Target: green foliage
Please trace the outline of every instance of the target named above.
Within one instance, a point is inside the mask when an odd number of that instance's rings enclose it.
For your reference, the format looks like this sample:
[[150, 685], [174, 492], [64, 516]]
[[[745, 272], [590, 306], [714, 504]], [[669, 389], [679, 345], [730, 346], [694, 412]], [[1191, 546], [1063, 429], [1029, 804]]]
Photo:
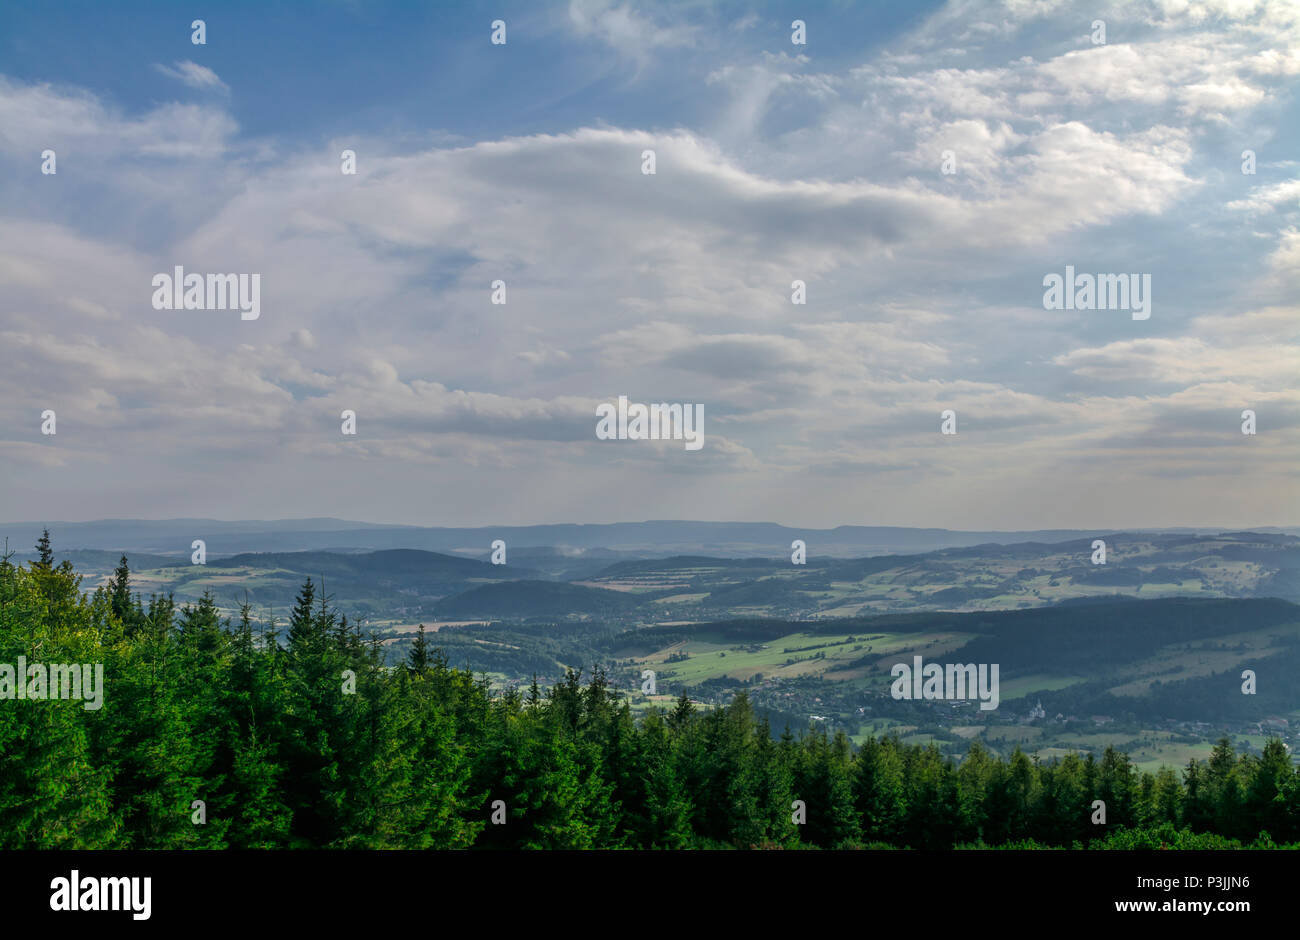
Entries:
[[[106, 585], [86, 594], [68, 561], [56, 566], [46, 537], [27, 568], [0, 557], [0, 663], [102, 663], [105, 683], [103, 708], [85, 709], [82, 701], [0, 699], [0, 848], [782, 848], [1090, 847], [1104, 849], [1288, 847], [1300, 840], [1300, 779], [1282, 742], [1272, 739], [1259, 757], [1237, 755], [1225, 738], [1205, 762], [1191, 761], [1180, 779], [1170, 770], [1140, 774], [1122, 751], [1038, 763], [1018, 750], [1003, 761], [976, 742], [960, 763], [931, 746], [906, 745], [894, 737], [868, 738], [856, 753], [846, 737], [816, 729], [776, 738], [742, 692], [724, 707], [700, 709], [684, 693], [668, 713], [652, 709], [638, 722], [598, 668], [588, 679], [572, 669], [551, 690], [498, 694], [427, 643], [422, 629], [404, 664], [386, 666], [376, 638], [363, 638], [311, 579], [302, 585], [284, 632], [255, 633], [247, 603], [233, 625], [208, 594], [178, 610], [171, 596], [133, 597], [125, 557]], [[1106, 823], [1092, 824], [1095, 799], [1106, 803]], [[196, 822], [196, 800], [207, 818]]]

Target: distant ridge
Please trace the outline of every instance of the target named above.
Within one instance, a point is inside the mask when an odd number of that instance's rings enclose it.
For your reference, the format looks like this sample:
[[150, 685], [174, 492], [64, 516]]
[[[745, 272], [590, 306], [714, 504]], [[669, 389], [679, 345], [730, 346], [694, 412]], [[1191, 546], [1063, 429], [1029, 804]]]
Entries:
[[[934, 528], [844, 525], [829, 529], [791, 527], [772, 523], [678, 521], [662, 520], [605, 524], [562, 524], [523, 526], [431, 527], [383, 525], [328, 518], [265, 521], [229, 521], [197, 519], [0, 523], [0, 539], [7, 538], [11, 549], [25, 554], [47, 526], [56, 550], [126, 551], [179, 557], [190, 553], [193, 539], [204, 539], [210, 559], [251, 552], [425, 550], [486, 559], [493, 539], [505, 539], [509, 549], [560, 548], [576, 550], [604, 549], [649, 557], [672, 555], [778, 558], [789, 554], [792, 540], [805, 539], [810, 555], [849, 557], [897, 553], [907, 554], [988, 544], [1055, 543], [1093, 538], [1116, 532], [1114, 528], [1007, 531], [963, 531]], [[1284, 539], [1300, 535], [1300, 527], [1246, 529], [1236, 527], [1126, 528], [1131, 533], [1183, 533], [1190, 535], [1247, 531], [1266, 533]]]

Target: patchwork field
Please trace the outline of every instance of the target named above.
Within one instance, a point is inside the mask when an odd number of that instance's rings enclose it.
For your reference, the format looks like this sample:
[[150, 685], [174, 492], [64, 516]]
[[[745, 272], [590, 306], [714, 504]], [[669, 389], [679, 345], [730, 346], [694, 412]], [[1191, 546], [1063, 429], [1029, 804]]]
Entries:
[[939, 632], [935, 633], [814, 635], [803, 633], [792, 633], [764, 643], [742, 644], [713, 641], [703, 637], [673, 644], [651, 654], [636, 658], [636, 663], [655, 670], [661, 679], [670, 679], [688, 686], [712, 679], [724, 677], [747, 681], [758, 675], [773, 679], [820, 676], [836, 682], [876, 677], [887, 684], [890, 666], [895, 662], [918, 653], [930, 659], [960, 648], [971, 638], [967, 634]]
[[1284, 645], [1300, 639], [1299, 624], [1222, 635], [1211, 640], [1194, 641], [1167, 646], [1154, 655], [1134, 663], [1123, 672], [1136, 678], [1111, 688], [1112, 694], [1132, 696], [1145, 694], [1153, 683], [1212, 675], [1260, 661], [1281, 651]]

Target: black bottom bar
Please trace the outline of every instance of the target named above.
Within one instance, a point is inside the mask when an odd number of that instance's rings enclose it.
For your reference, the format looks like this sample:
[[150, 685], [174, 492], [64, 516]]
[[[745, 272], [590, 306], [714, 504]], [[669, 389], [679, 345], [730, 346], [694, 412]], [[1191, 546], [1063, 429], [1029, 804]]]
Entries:
[[[1172, 925], [1196, 917], [1210, 923], [1261, 914], [1277, 918], [1292, 907], [1295, 857], [1287, 852], [895, 852], [451, 852], [13, 852], [0, 854], [0, 898], [7, 927], [34, 921], [114, 924], [127, 930], [183, 926], [373, 928], [387, 915], [411, 914], [436, 928], [438, 913], [458, 913], [489, 929], [563, 923], [571, 915], [602, 918], [612, 930], [641, 923], [654, 933], [712, 922], [728, 926], [772, 926], [771, 917], [786, 913], [816, 926], [821, 911], [867, 917], [873, 926], [895, 922], [939, 929], [1041, 916], [1082, 924], [1130, 920]], [[106, 905], [118, 894], [120, 911], [52, 910], [51, 901], [68, 908], [74, 869], [82, 899], [97, 904], [104, 877], [149, 878], [148, 919], [135, 919], [143, 910], [143, 892], [129, 894], [123, 881], [108, 885]], [[1132, 902], [1154, 902], [1154, 908], [1137, 910]]]

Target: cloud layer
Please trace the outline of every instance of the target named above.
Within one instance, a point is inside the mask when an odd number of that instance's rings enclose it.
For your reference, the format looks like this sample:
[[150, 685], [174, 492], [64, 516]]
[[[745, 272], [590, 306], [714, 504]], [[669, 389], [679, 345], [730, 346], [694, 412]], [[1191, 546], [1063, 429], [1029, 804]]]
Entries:
[[[1098, 525], [1294, 525], [1299, 521], [1300, 213], [1290, 115], [1300, 64], [1300, 18], [1285, 4], [1134, 4], [1084, 12], [1067, 4], [950, 5], [869, 58], [830, 68], [773, 23], [710, 23], [708, 10], [673, 22], [634, 6], [573, 3], [559, 29], [633, 69], [629, 94], [640, 94], [663, 57], [706, 56], [704, 117], [668, 126], [623, 126], [606, 110], [547, 132], [426, 144], [379, 130], [320, 141], [241, 134], [234, 103], [258, 91], [188, 59], [157, 67], [157, 103], [129, 110], [94, 89], [0, 79], [0, 461], [5, 468], [0, 517], [336, 516], [433, 525], [692, 518], [1007, 529]], [[705, 404], [705, 448], [595, 440], [595, 405], [618, 398]], [[236, 311], [153, 310], [149, 279], [181, 263], [188, 271], [261, 273], [262, 317], [245, 323]], [[1082, 271], [1151, 273], [1153, 317], [1134, 322], [1125, 311], [1043, 310], [1041, 278], [1070, 264]], [[765, 29], [764, 49], [720, 48]], [[1260, 433], [1242, 436], [1240, 412], [1255, 409]], [[958, 434], [939, 434], [942, 410], [957, 411]], [[39, 153], [57, 151], [58, 174], [41, 175]], [[40, 434], [42, 410], [57, 411], [58, 434]], [[340, 434], [342, 410], [357, 412], [357, 436]], [[1107, 44], [1091, 43], [1088, 23], [1106, 20]], [[339, 172], [343, 149], [357, 153], [356, 176]], [[807, 283], [807, 304], [791, 304], [791, 281]], [[1257, 152], [1256, 175], [1241, 174], [1243, 150]], [[491, 283], [506, 282], [507, 304], [491, 304]], [[656, 175], [640, 172], [645, 149], [656, 151]], [[830, 11], [809, 32], [834, 28]]]

